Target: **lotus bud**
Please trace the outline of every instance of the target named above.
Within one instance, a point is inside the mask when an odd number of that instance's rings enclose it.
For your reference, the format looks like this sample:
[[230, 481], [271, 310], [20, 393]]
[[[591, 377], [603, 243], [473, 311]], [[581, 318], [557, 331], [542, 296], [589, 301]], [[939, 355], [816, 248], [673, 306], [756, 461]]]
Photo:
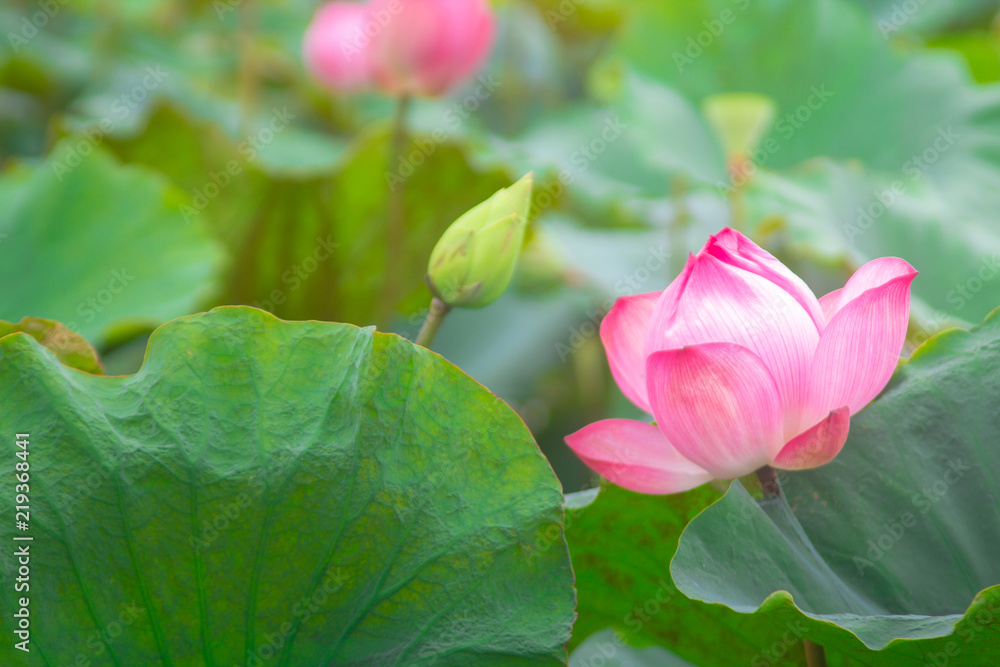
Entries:
[[460, 217], [444, 233], [432, 252], [428, 267], [427, 281], [434, 295], [450, 307], [481, 308], [493, 302], [505, 291], [514, 273], [524, 236], [534, 177], [528, 174], [508, 188], [504, 188]]
[[367, 35], [366, 29], [370, 32], [370, 17], [367, 5], [349, 1], [335, 1], [322, 6], [317, 12], [304, 37], [303, 54], [306, 64], [314, 76], [333, 89], [342, 92], [352, 92], [372, 86], [374, 81], [369, 48], [370, 39]]

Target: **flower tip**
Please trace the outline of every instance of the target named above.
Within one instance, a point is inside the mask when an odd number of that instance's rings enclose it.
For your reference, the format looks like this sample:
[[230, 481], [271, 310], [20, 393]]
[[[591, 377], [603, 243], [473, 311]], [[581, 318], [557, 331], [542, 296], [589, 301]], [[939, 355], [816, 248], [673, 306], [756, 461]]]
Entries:
[[507, 188], [508, 191], [520, 197], [526, 197], [530, 198], [534, 183], [533, 172], [529, 172]]

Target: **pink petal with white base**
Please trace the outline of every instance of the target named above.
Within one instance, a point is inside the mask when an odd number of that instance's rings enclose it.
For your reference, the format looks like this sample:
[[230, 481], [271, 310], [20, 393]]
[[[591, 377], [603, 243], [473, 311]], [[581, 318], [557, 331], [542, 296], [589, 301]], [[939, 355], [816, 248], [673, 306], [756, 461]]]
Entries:
[[659, 428], [680, 453], [718, 478], [734, 478], [747, 474], [768, 463], [784, 444], [781, 405], [777, 387], [771, 374], [759, 357], [748, 349], [731, 343], [709, 343], [653, 353], [647, 361], [647, 377], [650, 402]]
[[653, 494], [677, 493], [696, 487], [713, 479], [710, 474], [678, 453], [656, 426], [639, 421], [623, 419], [608, 419], [591, 424], [565, 438], [567, 445], [591, 468], [615, 484], [640, 493]]
[[646, 390], [644, 344], [650, 318], [660, 296], [661, 291], [619, 298], [601, 324], [600, 333], [607, 355], [611, 371], [618, 385], [626, 396], [641, 409], [651, 413]]
[[772, 464], [776, 468], [790, 470], [800, 470], [818, 467], [832, 461], [843, 447], [848, 435], [850, 420], [850, 409], [845, 406], [833, 411], [823, 420], [794, 438], [778, 453]]

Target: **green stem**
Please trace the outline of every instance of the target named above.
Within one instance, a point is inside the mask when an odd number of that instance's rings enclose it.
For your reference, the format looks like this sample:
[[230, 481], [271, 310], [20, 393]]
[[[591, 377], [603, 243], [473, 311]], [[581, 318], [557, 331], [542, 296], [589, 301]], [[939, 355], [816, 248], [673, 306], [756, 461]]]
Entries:
[[731, 223], [734, 230], [745, 232], [747, 225], [747, 217], [745, 200], [742, 188], [736, 188], [730, 193]]
[[681, 274], [686, 262], [686, 228], [691, 218], [690, 212], [688, 208], [686, 198], [690, 189], [687, 179], [682, 176], [676, 176], [670, 184], [670, 195], [675, 208], [673, 216], [668, 224], [668, 248], [670, 255], [668, 281]]
[[805, 651], [806, 661], [808, 667], [827, 667], [825, 652], [823, 647], [807, 639], [803, 639], [803, 643]]
[[[382, 296], [380, 322], [383, 327], [388, 324], [399, 297], [401, 276], [400, 270], [403, 266], [404, 234], [404, 200], [405, 180], [392, 180], [394, 184], [390, 187], [388, 207], [385, 230], [386, 240], [385, 284]], [[402, 95], [398, 100], [393, 122], [387, 169], [390, 174], [398, 169], [400, 158], [407, 142], [406, 117], [411, 99], [409, 95]]]
[[745, 173], [747, 158], [737, 158], [730, 161], [729, 169], [731, 186], [728, 196], [731, 212], [731, 227], [738, 231], [745, 232], [748, 224], [745, 197], [746, 186], [749, 176]]
[[424, 347], [429, 348], [446, 316], [452, 308], [438, 298], [434, 297], [424, 323], [415, 341], [416, 344]]

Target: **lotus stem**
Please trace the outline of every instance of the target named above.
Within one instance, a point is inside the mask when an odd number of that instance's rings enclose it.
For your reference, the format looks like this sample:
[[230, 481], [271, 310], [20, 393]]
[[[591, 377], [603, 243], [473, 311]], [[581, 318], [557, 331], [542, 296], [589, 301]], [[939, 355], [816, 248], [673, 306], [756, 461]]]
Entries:
[[416, 344], [429, 349], [445, 317], [452, 308], [437, 297], [434, 297], [424, 323], [415, 341]]
[[803, 639], [803, 643], [805, 651], [806, 663], [808, 667], [827, 667], [827, 664], [824, 647], [807, 639]]
[[762, 489], [765, 495], [776, 497], [781, 496], [780, 487], [775, 469], [766, 465], [755, 471], [761, 484]]
[[[386, 237], [385, 282], [382, 297], [380, 323], [384, 326], [388, 324], [399, 295], [401, 270], [404, 266], [404, 200], [405, 180], [399, 180], [390, 188], [385, 230]], [[392, 173], [396, 170], [407, 141], [406, 119], [411, 99], [410, 95], [401, 95], [398, 100], [392, 126], [387, 168], [388, 172]]]

